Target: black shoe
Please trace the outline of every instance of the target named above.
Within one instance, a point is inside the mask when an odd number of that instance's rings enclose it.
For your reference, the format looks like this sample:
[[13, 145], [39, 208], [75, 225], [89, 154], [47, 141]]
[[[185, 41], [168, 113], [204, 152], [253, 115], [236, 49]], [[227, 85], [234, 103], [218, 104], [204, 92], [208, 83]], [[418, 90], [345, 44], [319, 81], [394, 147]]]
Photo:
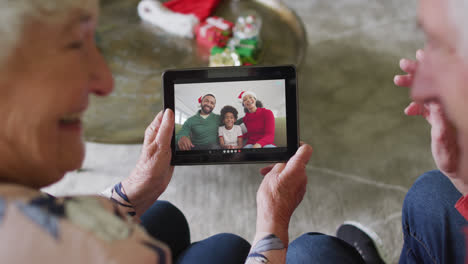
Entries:
[[358, 251], [365, 261], [366, 264], [385, 264], [379, 253], [374, 240], [381, 244], [380, 240], [376, 234], [372, 231], [355, 222], [346, 222], [340, 226], [336, 232], [336, 236], [354, 247]]

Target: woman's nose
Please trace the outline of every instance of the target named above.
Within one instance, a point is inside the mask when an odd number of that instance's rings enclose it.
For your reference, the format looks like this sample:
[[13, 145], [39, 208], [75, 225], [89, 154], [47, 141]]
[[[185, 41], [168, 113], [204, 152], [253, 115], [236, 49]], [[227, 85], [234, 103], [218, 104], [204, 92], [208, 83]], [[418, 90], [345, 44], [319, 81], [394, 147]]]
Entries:
[[90, 88], [91, 92], [99, 96], [106, 96], [112, 92], [114, 87], [114, 81], [111, 73], [106, 61], [104, 59], [97, 47], [93, 44], [92, 50], [92, 54], [90, 62], [90, 80], [91, 84]]

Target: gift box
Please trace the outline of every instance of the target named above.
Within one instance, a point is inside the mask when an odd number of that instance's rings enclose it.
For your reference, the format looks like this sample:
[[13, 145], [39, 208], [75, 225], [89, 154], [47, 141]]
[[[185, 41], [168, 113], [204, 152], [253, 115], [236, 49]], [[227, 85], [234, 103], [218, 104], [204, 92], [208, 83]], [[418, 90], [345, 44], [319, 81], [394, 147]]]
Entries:
[[234, 25], [233, 23], [222, 18], [214, 16], [215, 17], [210, 17], [203, 22], [198, 25], [195, 29], [196, 39], [199, 45], [206, 46], [210, 48], [214, 46], [223, 47], [227, 45], [228, 41], [232, 35], [232, 32]]
[[221, 53], [223, 53], [224, 52], [226, 48], [222, 47], [215, 46], [211, 48], [211, 52], [210, 53], [211, 55], [215, 55]]
[[210, 57], [210, 62], [209, 66], [211, 67], [228, 66], [241, 66], [242, 62], [239, 55], [235, 52], [229, 49], [230, 48], [213, 47], [211, 51], [212, 55]]
[[245, 66], [247, 64], [256, 64], [258, 63], [257, 59], [259, 52], [259, 44], [258, 39], [254, 38], [252, 39], [241, 39], [243, 40], [236, 39], [232, 39], [229, 45], [241, 58], [241, 60]]

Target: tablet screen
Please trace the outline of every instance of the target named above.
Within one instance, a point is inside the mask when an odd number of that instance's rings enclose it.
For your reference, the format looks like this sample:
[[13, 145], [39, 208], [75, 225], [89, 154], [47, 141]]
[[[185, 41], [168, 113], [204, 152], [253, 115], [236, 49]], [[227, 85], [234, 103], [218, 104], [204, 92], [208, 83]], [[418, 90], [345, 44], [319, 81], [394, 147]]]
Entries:
[[[274, 80], [264, 80], [221, 82], [188, 83], [174, 84], [176, 153], [183, 155], [195, 155], [209, 149], [211, 154], [221, 153], [232, 153], [268, 151], [284, 151], [287, 145], [285, 79], [276, 79]], [[185, 137], [189, 139], [191, 145], [185, 145], [179, 141]]]

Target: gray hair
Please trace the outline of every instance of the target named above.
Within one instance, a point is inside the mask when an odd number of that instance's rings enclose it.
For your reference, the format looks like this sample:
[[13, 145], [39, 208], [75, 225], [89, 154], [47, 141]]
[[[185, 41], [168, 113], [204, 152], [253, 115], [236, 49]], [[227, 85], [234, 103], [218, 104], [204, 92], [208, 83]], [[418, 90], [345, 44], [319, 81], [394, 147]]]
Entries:
[[66, 17], [71, 9], [80, 9], [93, 12], [97, 11], [99, 0], [0, 0], [0, 57], [0, 68], [4, 65], [5, 61], [14, 49], [22, 35], [25, 23], [30, 19], [37, 19], [44, 22], [55, 23], [62, 22]]
[[447, 0], [448, 8], [448, 16], [456, 30], [457, 38], [453, 41], [456, 41], [456, 49], [459, 54], [465, 59], [466, 63], [468, 63], [468, 27], [467, 29], [468, 23], [468, 0]]

